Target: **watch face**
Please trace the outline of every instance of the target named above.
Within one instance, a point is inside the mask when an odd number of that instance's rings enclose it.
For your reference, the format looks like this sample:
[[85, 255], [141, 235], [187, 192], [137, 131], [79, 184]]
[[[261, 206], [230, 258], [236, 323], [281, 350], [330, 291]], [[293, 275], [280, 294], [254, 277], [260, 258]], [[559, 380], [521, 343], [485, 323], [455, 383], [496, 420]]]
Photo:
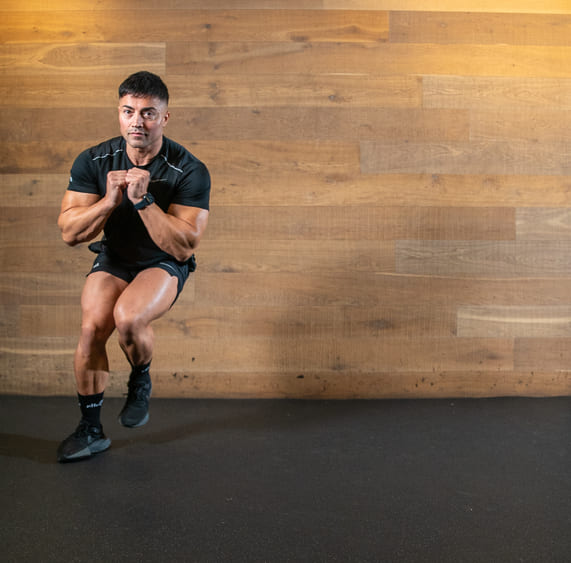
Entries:
[[151, 193], [146, 193], [148, 194], [143, 195], [142, 200], [136, 204], [135, 204], [134, 208], [138, 210], [143, 209], [148, 206], [154, 203], [154, 198]]

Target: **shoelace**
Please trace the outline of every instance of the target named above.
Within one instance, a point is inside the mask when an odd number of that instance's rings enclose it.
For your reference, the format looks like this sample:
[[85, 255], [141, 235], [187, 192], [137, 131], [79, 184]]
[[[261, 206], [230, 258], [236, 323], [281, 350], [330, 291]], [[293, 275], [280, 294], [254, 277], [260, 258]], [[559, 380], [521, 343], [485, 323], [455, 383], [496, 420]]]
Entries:
[[134, 381], [128, 381], [128, 391], [127, 398], [130, 400], [136, 400], [136, 401], [148, 399], [148, 394], [150, 387], [150, 382]]
[[87, 421], [81, 420], [79, 424], [74, 433], [75, 436], [78, 437], [88, 436], [90, 433], [94, 433], [89, 431], [91, 427]]

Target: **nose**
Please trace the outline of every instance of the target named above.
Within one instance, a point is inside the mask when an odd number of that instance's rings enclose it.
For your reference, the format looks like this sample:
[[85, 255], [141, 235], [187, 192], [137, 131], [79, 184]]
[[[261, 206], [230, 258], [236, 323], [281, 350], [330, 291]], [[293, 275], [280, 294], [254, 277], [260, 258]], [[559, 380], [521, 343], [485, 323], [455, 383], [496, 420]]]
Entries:
[[142, 116], [140, 112], [136, 111], [134, 111], [131, 120], [131, 125], [136, 127], [140, 127], [142, 126], [144, 121]]

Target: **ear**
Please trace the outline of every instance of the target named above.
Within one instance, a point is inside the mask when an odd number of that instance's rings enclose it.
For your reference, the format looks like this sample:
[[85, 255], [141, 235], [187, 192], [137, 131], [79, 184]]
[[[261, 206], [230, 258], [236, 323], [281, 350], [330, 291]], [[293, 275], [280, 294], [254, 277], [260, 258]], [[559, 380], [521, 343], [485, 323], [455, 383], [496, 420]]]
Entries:
[[163, 118], [163, 127], [167, 125], [168, 120], [169, 122], [170, 116], [170, 112], [167, 110], [164, 115]]

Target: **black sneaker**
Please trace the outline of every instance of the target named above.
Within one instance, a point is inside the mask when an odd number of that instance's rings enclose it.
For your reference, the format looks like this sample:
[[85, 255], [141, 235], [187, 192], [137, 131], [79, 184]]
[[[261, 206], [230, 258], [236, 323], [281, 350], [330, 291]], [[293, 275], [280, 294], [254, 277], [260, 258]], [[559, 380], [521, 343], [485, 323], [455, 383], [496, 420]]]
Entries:
[[57, 458], [58, 462], [65, 462], [78, 460], [88, 458], [97, 453], [103, 452], [109, 448], [111, 444], [111, 440], [104, 435], [102, 426], [92, 426], [85, 420], [82, 419], [75, 431], [61, 443], [57, 451]]
[[119, 415], [119, 421], [123, 426], [131, 428], [142, 426], [148, 422], [149, 418], [149, 401], [152, 389], [152, 385], [150, 380], [146, 380], [136, 379], [131, 376], [128, 385], [128, 395], [124, 406]]

